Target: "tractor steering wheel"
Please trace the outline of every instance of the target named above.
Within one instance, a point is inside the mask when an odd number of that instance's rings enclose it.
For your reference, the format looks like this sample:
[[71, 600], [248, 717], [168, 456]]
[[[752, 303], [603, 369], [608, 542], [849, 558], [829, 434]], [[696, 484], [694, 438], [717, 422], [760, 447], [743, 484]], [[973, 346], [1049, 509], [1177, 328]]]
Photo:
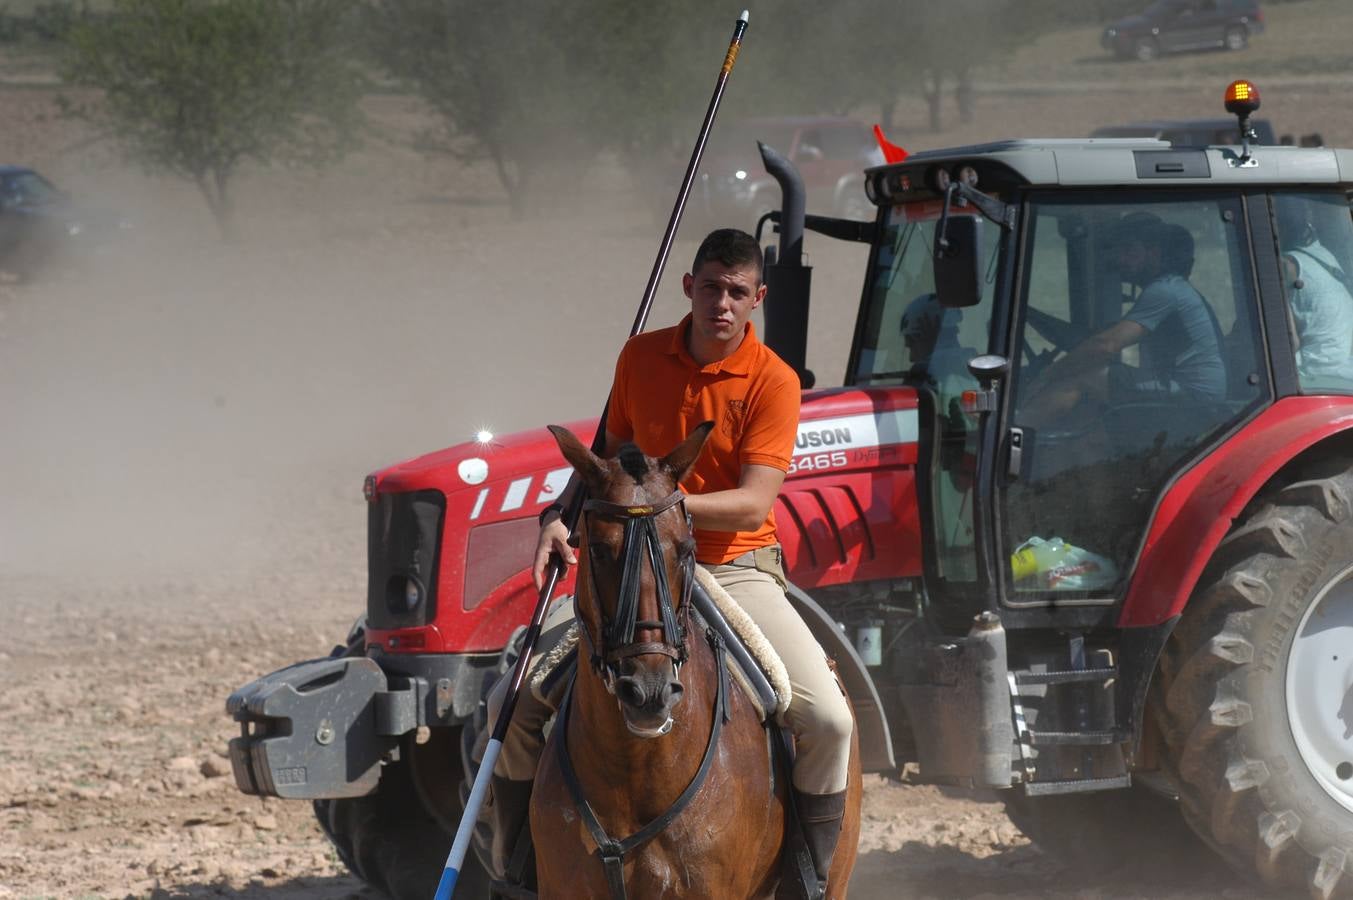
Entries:
[[1084, 336], [1082, 330], [1063, 320], [1032, 307], [1027, 307], [1025, 311], [1026, 325], [1047, 341], [1049, 346], [1041, 352], [1036, 352], [1030, 343], [1027, 328], [1022, 339], [1023, 349], [1027, 359], [1025, 370], [1027, 378], [1035, 378], [1082, 340]]

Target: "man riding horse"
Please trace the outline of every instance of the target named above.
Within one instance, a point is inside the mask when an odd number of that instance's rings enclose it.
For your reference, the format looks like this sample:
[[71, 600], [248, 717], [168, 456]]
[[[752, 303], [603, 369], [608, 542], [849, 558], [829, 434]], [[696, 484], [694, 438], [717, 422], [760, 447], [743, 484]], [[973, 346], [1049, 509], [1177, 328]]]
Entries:
[[[693, 519], [697, 560], [758, 625], [787, 668], [793, 697], [783, 719], [795, 736], [794, 801], [819, 882], [824, 888], [841, 829], [846, 803], [853, 720], [851, 710], [821, 647], [788, 601], [772, 507], [790, 465], [798, 423], [800, 388], [797, 374], [758, 339], [749, 317], [765, 298], [762, 252], [752, 236], [734, 229], [720, 229], [704, 238], [682, 283], [692, 311], [676, 326], [632, 337], [619, 356], [606, 418], [605, 455], [611, 456], [628, 441], [648, 455], [660, 455], [684, 439], [702, 422], [715, 422], [703, 451], [682, 483], [686, 510]], [[544, 744], [542, 732], [562, 692], [543, 692], [545, 700], [523, 689], [494, 771], [492, 812], [495, 826], [494, 863], [500, 874], [527, 814], [531, 787]], [[532, 572], [539, 588], [552, 553], [571, 566], [578, 562], [561, 519], [562, 501], [544, 510]], [[557, 613], [548, 618], [534, 655], [544, 659], [562, 638], [568, 623]], [[489, 700], [492, 721], [502, 700], [508, 679], [502, 679]]]

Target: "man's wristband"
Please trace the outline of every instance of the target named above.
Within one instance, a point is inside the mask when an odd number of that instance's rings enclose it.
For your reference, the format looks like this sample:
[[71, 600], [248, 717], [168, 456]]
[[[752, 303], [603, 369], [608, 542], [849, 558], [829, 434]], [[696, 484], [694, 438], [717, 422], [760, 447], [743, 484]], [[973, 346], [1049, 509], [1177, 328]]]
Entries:
[[561, 502], [554, 502], [544, 508], [540, 513], [538, 519], [539, 524], [542, 528], [546, 523], [546, 517], [552, 512], [558, 513], [561, 518], [565, 508]]

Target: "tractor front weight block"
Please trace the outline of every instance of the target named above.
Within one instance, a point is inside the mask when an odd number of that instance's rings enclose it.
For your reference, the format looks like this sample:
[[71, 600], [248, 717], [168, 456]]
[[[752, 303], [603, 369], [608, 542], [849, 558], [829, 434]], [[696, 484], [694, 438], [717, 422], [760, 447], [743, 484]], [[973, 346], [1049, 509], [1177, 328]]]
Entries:
[[414, 688], [390, 691], [386, 675], [372, 659], [361, 657], [315, 659], [297, 663], [256, 680], [232, 693], [226, 702], [227, 712], [241, 724], [241, 735], [229, 742], [229, 753], [237, 785], [243, 793], [295, 799], [313, 799], [363, 796], [376, 789], [382, 762], [393, 757], [400, 735], [417, 727], [417, 702]]

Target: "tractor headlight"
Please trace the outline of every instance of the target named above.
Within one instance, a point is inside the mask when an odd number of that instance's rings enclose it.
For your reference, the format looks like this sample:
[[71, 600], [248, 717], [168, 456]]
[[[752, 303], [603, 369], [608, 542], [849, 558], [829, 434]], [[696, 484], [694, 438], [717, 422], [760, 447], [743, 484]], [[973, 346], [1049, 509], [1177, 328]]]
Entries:
[[387, 581], [385, 599], [386, 607], [391, 615], [402, 616], [419, 609], [425, 598], [426, 592], [421, 582], [417, 577], [393, 573]]
[[404, 601], [405, 599], [405, 611], [411, 611], [417, 608], [422, 601], [423, 597], [423, 591], [421, 586], [415, 578], [410, 578], [406, 581]]

